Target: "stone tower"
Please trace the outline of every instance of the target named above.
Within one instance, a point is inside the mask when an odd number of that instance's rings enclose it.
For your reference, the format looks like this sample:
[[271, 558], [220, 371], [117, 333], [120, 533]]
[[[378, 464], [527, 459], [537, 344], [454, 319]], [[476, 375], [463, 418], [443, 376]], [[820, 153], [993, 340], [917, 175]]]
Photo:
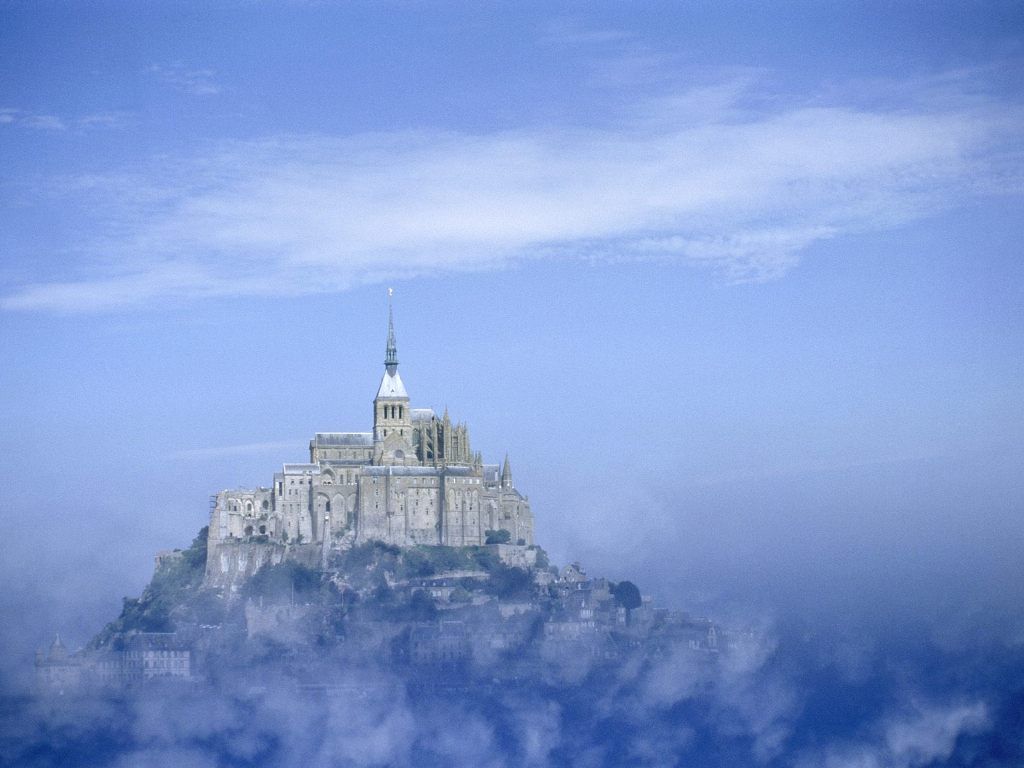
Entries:
[[374, 427], [373, 431], [374, 449], [374, 465], [403, 465], [417, 458], [412, 444], [413, 430], [408, 395], [398, 371], [398, 363], [391, 298], [392, 290], [388, 291], [388, 330], [385, 359], [385, 371], [374, 401]]

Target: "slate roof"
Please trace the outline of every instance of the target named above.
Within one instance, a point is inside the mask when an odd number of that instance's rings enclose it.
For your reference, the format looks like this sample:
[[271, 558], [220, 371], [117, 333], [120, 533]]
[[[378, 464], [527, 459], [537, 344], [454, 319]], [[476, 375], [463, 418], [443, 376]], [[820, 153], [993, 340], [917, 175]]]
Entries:
[[373, 444], [373, 437], [372, 433], [354, 432], [341, 432], [323, 433], [319, 432], [315, 435], [314, 442], [316, 446], [344, 446], [371, 447]]
[[393, 374], [385, 372], [376, 396], [378, 398], [404, 398], [408, 399], [408, 395], [397, 369]]

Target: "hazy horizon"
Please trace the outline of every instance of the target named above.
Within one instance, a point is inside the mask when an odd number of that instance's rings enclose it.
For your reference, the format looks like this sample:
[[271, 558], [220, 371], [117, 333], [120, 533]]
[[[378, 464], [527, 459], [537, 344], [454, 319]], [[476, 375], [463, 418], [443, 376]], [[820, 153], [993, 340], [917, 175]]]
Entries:
[[[187, 545], [209, 517], [208, 497], [224, 488], [267, 485], [282, 463], [306, 460], [314, 431], [367, 431], [384, 355], [388, 287], [393, 287], [400, 369], [414, 407], [448, 408], [490, 464], [510, 455], [517, 485], [532, 501], [537, 540], [560, 566], [578, 560], [592, 573], [633, 581], [657, 603], [788, 638], [815, 627], [828, 637], [864, 640], [858, 653], [884, 660], [886, 639], [924, 638], [945, 649], [989, 642], [1018, 656], [1024, 646], [1024, 215], [1024, 11], [1018, 3], [795, 3], [770, 12], [757, 4], [416, 5], [300, 4], [68, 5], [7, 2], [0, 10], [0, 449], [5, 689], [31, 678], [31, 652], [60, 632], [73, 646], [83, 643], [148, 583], [156, 551]], [[905, 700], [938, 702], [978, 729], [984, 694], [932, 696], [922, 681]]]

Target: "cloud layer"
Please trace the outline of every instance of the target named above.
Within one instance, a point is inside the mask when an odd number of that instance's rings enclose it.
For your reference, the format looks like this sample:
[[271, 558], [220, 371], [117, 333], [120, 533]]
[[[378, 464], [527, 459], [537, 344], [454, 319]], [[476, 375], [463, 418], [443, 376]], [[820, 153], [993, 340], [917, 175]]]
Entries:
[[751, 84], [745, 80], [637, 104], [632, 119], [598, 127], [535, 127], [484, 133], [413, 131], [338, 137], [304, 135], [225, 143], [191, 159], [160, 158], [141, 171], [69, 179], [61, 193], [85, 207], [100, 233], [73, 253], [76, 279], [8, 286], [1, 307], [10, 310], [93, 311], [145, 305], [155, 300], [339, 291], [356, 284], [447, 270], [486, 269], [529, 258], [655, 259], [706, 265], [732, 280], [765, 280], [784, 274], [812, 244], [849, 233], [884, 229], [958, 205], [967, 196], [1015, 187], [1019, 171], [1002, 156], [1020, 119], [1013, 109], [976, 98], [896, 110], [788, 103], [750, 108]]

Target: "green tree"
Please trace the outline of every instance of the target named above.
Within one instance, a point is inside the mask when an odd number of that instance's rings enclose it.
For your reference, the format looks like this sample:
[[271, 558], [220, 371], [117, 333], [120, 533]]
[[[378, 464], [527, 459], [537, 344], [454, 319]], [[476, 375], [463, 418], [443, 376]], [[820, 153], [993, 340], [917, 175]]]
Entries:
[[533, 582], [531, 574], [526, 570], [516, 567], [512, 567], [499, 563], [490, 570], [490, 578], [485, 586], [486, 591], [500, 598], [524, 597], [532, 593]]
[[535, 565], [536, 568], [540, 570], [546, 570], [550, 565], [547, 553], [541, 548], [537, 546], [537, 555]]
[[626, 609], [627, 625], [631, 620], [631, 610], [638, 608], [642, 605], [642, 599], [639, 590], [636, 585], [629, 581], [623, 581], [613, 586], [611, 591], [617, 603]]
[[432, 621], [436, 619], [437, 615], [437, 609], [433, 599], [425, 590], [417, 590], [412, 593], [408, 607], [408, 619], [414, 621]]
[[496, 530], [486, 530], [485, 533], [486, 538], [485, 543], [489, 545], [494, 544], [506, 544], [510, 542], [511, 538], [511, 533], [505, 529], [500, 529]]

